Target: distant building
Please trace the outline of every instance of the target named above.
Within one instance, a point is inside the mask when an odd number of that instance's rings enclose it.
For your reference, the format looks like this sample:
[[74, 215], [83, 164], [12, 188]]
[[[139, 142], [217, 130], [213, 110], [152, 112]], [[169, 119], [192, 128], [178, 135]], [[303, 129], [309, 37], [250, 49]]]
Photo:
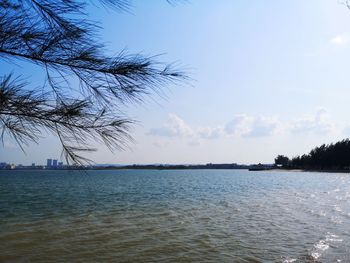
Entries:
[[52, 166], [52, 159], [47, 159], [47, 165], [45, 166], [50, 167]]
[[58, 161], [59, 160], [55, 159], [52, 161], [52, 166], [55, 167], [57, 167]]
[[31, 166], [34, 167], [35, 167], [35, 163], [32, 163]]
[[58, 162], [58, 166], [61, 167], [63, 166], [63, 162]]

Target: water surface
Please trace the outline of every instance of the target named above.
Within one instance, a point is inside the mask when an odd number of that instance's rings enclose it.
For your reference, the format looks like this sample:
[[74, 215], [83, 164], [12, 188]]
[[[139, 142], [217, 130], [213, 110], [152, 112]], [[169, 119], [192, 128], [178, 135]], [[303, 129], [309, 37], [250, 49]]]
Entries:
[[350, 174], [286, 172], [251, 172], [240, 170], [178, 170], [174, 171], [140, 170], [119, 171], [90, 171], [86, 173], [74, 171], [0, 171], [0, 262], [275, 262], [350, 262]]

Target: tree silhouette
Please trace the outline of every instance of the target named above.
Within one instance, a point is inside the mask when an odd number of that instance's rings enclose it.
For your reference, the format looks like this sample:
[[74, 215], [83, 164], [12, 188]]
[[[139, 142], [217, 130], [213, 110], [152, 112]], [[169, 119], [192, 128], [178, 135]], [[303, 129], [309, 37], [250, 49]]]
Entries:
[[305, 154], [292, 158], [290, 162], [289, 161], [289, 166], [294, 168], [311, 169], [318, 169], [323, 170], [323, 169], [346, 170], [350, 170], [350, 139], [344, 139], [344, 140], [326, 145], [326, 144], [316, 147], [309, 152], [309, 154]]
[[275, 164], [277, 165], [281, 165], [285, 166], [288, 165], [290, 161], [289, 158], [283, 155], [278, 155], [275, 159]]
[[[45, 89], [30, 87], [28, 83], [10, 74], [2, 76], [0, 83], [0, 113], [1, 139], [8, 135], [15, 139], [21, 148], [30, 142], [38, 142], [43, 131], [49, 131], [58, 137], [63, 147], [63, 154], [68, 162], [81, 163], [88, 161], [81, 153], [96, 150], [87, 144], [90, 139], [105, 144], [112, 150], [124, 148], [131, 138], [129, 130], [132, 121], [121, 111], [121, 106], [133, 102], [141, 102], [145, 95], [158, 91], [163, 85], [185, 79], [186, 75], [179, 71], [173, 70], [171, 66], [157, 62], [154, 57], [146, 57], [139, 55], [130, 55], [123, 52], [114, 57], [106, 55], [103, 43], [99, 43], [96, 33], [98, 29], [93, 21], [88, 20], [85, 1], [73, 0], [0, 0], [0, 58], [14, 63], [20, 60], [28, 61], [41, 67], [46, 77]], [[99, 0], [100, 4], [117, 9], [126, 10], [130, 7], [128, 0]]]

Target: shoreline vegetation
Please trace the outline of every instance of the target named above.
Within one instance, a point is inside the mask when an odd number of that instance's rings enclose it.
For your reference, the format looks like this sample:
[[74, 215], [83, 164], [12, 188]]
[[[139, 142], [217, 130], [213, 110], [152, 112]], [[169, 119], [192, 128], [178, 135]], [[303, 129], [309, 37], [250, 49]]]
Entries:
[[329, 172], [343, 172], [350, 173], [350, 139], [345, 139], [335, 143], [327, 144], [323, 144], [311, 150], [308, 154], [304, 154], [300, 156], [293, 157], [291, 160], [289, 157], [282, 155], [278, 155], [275, 159], [275, 167], [286, 170], [301, 170], [306, 171]]

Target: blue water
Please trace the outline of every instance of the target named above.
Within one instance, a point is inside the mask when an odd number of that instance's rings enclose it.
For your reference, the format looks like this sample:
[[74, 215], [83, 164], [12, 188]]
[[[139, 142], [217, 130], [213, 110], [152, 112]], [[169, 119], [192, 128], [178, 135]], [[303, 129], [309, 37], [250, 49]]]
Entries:
[[180, 170], [168, 171], [146, 170], [110, 171], [0, 171], [0, 262], [210, 262], [350, 262], [350, 174], [341, 174], [267, 171], [263, 172], [250, 172], [242, 170]]

